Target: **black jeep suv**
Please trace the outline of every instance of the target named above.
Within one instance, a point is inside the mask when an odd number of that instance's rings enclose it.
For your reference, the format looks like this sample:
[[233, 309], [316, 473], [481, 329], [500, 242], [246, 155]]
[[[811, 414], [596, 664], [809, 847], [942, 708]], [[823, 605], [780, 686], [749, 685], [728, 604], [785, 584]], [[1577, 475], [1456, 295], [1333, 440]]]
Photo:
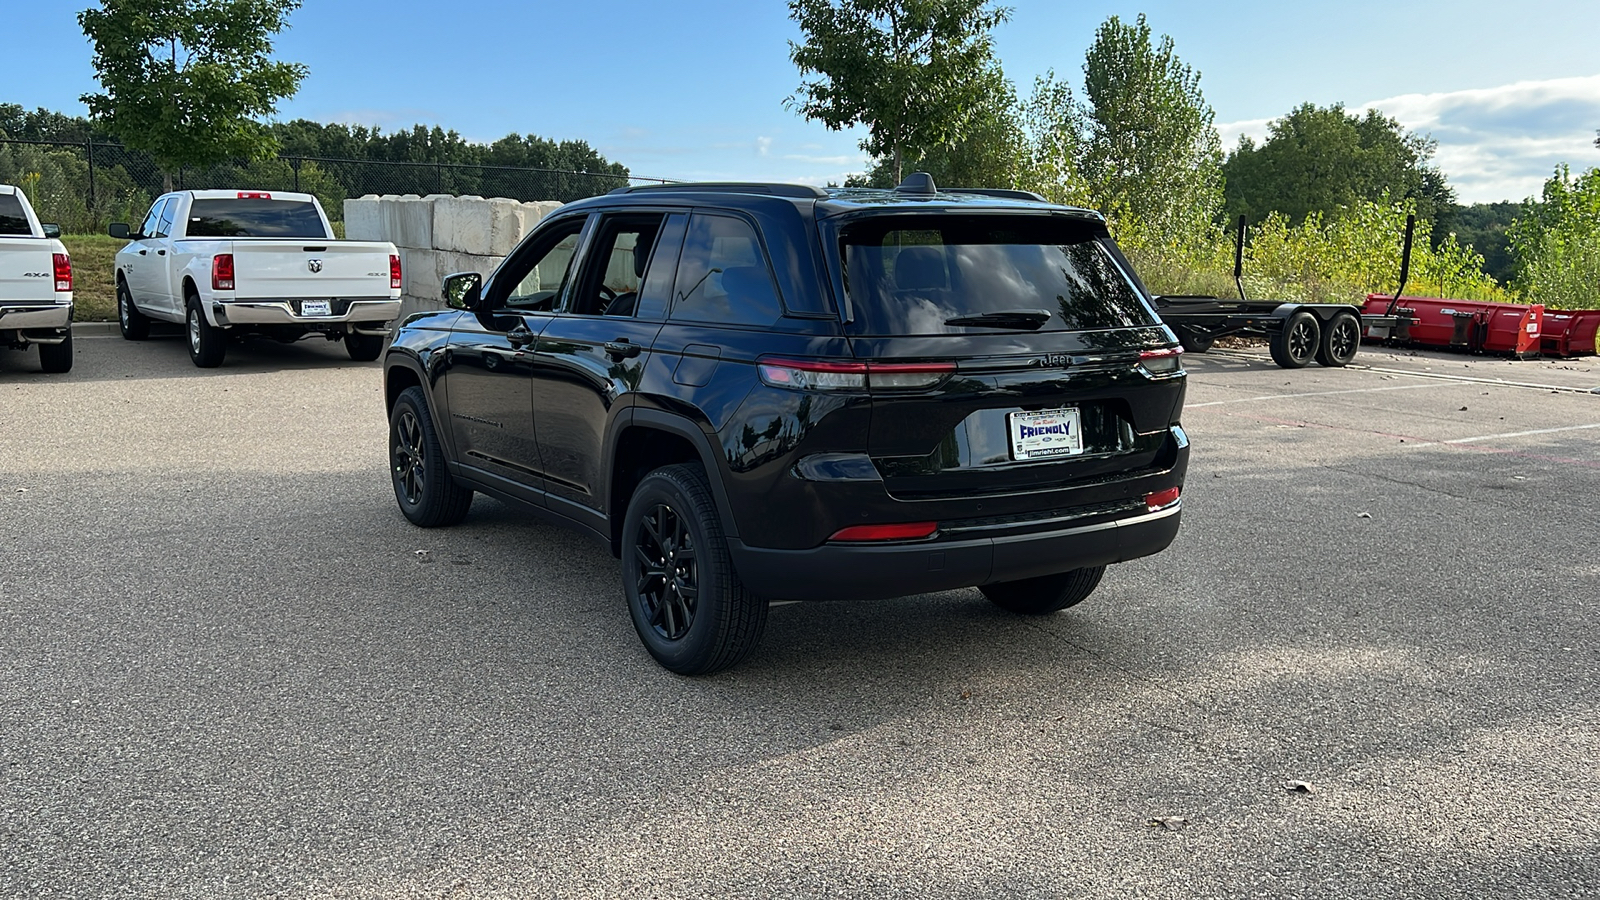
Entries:
[[709, 673], [737, 663], [759, 642], [770, 599], [868, 599], [977, 586], [995, 604], [1018, 613], [1047, 614], [1083, 600], [1099, 583], [1106, 565], [1162, 551], [1177, 532], [1189, 442], [1179, 424], [1185, 381], [1178, 344], [1098, 215], [1013, 190], [940, 191], [920, 172], [895, 190], [827, 189], [775, 184], [678, 184], [624, 189], [564, 206], [539, 225], [486, 281], [474, 272], [445, 279], [446, 310], [413, 315], [398, 329], [385, 361], [392, 478], [401, 511], [419, 527], [457, 524], [478, 491], [593, 535], [622, 560], [622, 587], [639, 635], [658, 662], [677, 673]]

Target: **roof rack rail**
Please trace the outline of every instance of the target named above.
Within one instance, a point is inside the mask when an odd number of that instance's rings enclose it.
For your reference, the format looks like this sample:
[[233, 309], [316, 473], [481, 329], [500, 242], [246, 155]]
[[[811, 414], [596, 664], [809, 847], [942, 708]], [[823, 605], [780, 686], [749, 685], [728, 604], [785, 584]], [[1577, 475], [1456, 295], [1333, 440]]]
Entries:
[[948, 193], [966, 193], [1005, 199], [1024, 200], [1039, 202], [1048, 202], [1046, 198], [1035, 192], [1014, 189], [992, 188], [948, 188], [942, 189]]
[[784, 197], [806, 199], [825, 199], [830, 195], [823, 189], [807, 185], [768, 183], [722, 182], [685, 182], [680, 183], [645, 185], [625, 187], [612, 190], [610, 194], [621, 194], [663, 192], [721, 192], [765, 194]]

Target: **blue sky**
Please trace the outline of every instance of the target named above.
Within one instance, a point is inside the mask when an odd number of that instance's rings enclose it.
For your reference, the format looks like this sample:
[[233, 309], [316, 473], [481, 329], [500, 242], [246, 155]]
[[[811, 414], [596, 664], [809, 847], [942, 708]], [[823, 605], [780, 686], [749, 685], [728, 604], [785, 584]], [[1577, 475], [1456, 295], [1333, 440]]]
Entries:
[[[396, 127], [435, 122], [475, 140], [492, 140], [512, 131], [562, 139], [582, 138], [638, 175], [683, 179], [760, 179], [823, 183], [866, 168], [856, 132], [837, 133], [800, 119], [782, 104], [799, 83], [786, 43], [798, 37], [782, 0], [561, 0], [307, 0], [277, 44], [279, 57], [309, 64], [311, 75], [279, 116]], [[1479, 0], [1349, 0], [1345, 2], [1120, 3], [1095, 0], [1012, 0], [1013, 19], [995, 32], [999, 58], [1023, 94], [1046, 69], [1079, 84], [1084, 52], [1105, 17], [1146, 14], [1155, 31], [1173, 36], [1179, 57], [1196, 68], [1227, 147], [1241, 134], [1263, 135], [1268, 121], [1303, 102], [1372, 105], [1439, 140], [1438, 162], [1466, 202], [1519, 199], [1534, 193], [1558, 161], [1582, 168], [1600, 165], [1593, 139], [1600, 124], [1600, 1], [1580, 0], [1510, 3]], [[0, 61], [0, 101], [82, 113], [78, 95], [95, 89], [88, 46], [74, 18], [88, 0], [0, 0], [9, 37]]]

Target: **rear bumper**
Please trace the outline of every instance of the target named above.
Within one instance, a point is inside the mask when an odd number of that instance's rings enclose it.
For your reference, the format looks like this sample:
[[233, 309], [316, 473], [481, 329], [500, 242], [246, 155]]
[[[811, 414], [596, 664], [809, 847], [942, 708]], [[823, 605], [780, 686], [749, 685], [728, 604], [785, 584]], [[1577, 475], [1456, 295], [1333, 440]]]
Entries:
[[1054, 574], [1088, 566], [1106, 565], [1150, 555], [1165, 549], [1175, 538], [1181, 517], [1181, 502], [1166, 509], [1094, 524], [1017, 535], [881, 545], [833, 543], [809, 550], [777, 550], [751, 547], [730, 538], [730, 549], [741, 580], [754, 592], [774, 598], [804, 600], [866, 600], [933, 592]]
[[215, 301], [211, 302], [211, 311], [216, 325], [223, 327], [238, 325], [263, 325], [296, 326], [312, 329], [343, 325], [350, 325], [352, 330], [384, 334], [388, 333], [387, 324], [399, 317], [401, 305], [400, 299], [376, 299], [349, 300], [348, 308], [343, 314], [323, 316], [305, 316], [297, 314], [295, 303], [285, 300], [249, 300]]
[[73, 303], [59, 304], [0, 304], [0, 329], [11, 330], [51, 329], [58, 330], [67, 328], [72, 320]]

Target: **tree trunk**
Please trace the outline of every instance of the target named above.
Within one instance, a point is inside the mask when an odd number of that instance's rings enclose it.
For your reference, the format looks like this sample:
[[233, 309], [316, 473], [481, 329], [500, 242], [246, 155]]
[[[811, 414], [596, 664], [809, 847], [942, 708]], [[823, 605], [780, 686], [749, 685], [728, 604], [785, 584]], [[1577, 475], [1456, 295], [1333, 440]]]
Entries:
[[902, 153], [898, 142], [894, 148], [894, 181], [896, 186], [902, 183], [903, 179], [902, 164]]
[[163, 193], [169, 193], [173, 191], [173, 180], [172, 175], [169, 171], [163, 170], [162, 174], [163, 180]]

